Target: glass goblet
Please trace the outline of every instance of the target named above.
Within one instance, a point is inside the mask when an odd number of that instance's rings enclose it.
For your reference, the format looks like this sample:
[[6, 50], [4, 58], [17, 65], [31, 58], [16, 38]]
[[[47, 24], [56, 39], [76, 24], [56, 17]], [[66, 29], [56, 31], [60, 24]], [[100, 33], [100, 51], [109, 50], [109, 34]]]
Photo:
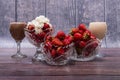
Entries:
[[43, 50], [42, 45], [43, 47], [44, 37], [49, 33], [53, 31], [49, 29], [49, 32], [44, 34], [44, 31], [39, 33], [39, 35], [35, 33], [35, 30], [31, 31], [33, 30], [28, 30], [27, 28], [23, 29], [25, 30], [25, 35], [29, 42], [35, 46], [36, 47], [36, 51], [32, 59], [33, 62], [38, 62], [46, 60], [44, 59]]
[[[100, 46], [101, 48], [103, 38], [104, 38], [107, 32], [107, 26], [106, 22], [91, 22], [89, 25], [89, 29], [100, 41]], [[96, 56], [100, 58], [104, 56], [104, 55], [100, 53]]]
[[25, 29], [26, 23], [24, 22], [11, 22], [10, 25], [10, 30], [9, 28], [10, 32], [10, 33], [14, 40], [16, 41], [17, 45], [17, 50], [16, 54], [15, 54], [10, 57], [15, 58], [26, 58], [27, 56], [21, 53], [21, 46], [20, 45], [25, 36], [24, 31], [24, 27]]

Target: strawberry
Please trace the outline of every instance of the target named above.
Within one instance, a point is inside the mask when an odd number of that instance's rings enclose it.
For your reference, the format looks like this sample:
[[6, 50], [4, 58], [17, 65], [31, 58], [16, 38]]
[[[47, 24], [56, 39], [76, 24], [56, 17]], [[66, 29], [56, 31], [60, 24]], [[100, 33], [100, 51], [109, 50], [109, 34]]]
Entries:
[[42, 32], [38, 34], [37, 35], [38, 39], [42, 40], [43, 41], [46, 34], [47, 33]]
[[79, 30], [79, 33], [82, 34], [85, 32], [83, 30]]
[[44, 25], [42, 29], [45, 30], [49, 28], [50, 28], [49, 24], [45, 23], [44, 24]]
[[86, 51], [87, 52], [84, 52], [85, 57], [89, 56], [90, 54], [90, 53]]
[[72, 42], [68, 39], [64, 39], [63, 42], [64, 46], [66, 46], [70, 44]]
[[79, 33], [75, 33], [74, 35], [74, 39], [75, 41], [78, 40], [82, 39], [82, 35]]
[[63, 40], [65, 37], [66, 36], [64, 32], [63, 31], [59, 31], [56, 36], [58, 38], [61, 40]]
[[69, 42], [70, 41], [71, 44], [73, 40], [73, 37], [69, 35], [68, 34], [65, 38], [66, 40], [67, 38]]
[[49, 42], [46, 42], [45, 46], [49, 49], [53, 48], [52, 47], [52, 46], [51, 42], [47, 41]]
[[59, 46], [63, 46], [62, 40], [61, 42], [58, 38], [54, 38], [52, 41], [52, 44]]
[[54, 49], [52, 49], [51, 54], [51, 55], [54, 59], [56, 55], [56, 50]]
[[79, 44], [81, 48], [84, 48], [86, 46], [86, 42], [82, 41], [81, 40]]
[[92, 33], [90, 37], [92, 39], [96, 39], [96, 38]]
[[86, 28], [85, 24], [81, 24], [78, 26], [79, 30], [81, 30], [85, 31], [86, 29]]
[[79, 32], [79, 29], [77, 28], [72, 28], [71, 31], [71, 35], [75, 35], [74, 34]]
[[64, 54], [64, 52], [65, 52], [63, 48], [59, 47], [57, 50], [57, 53], [60, 55]]
[[90, 32], [86, 30], [83, 34], [83, 39], [85, 40], [89, 40], [90, 38], [91, 33]]
[[28, 25], [28, 30], [34, 30], [35, 26], [33, 25]]
[[49, 35], [46, 37], [46, 40], [52, 41], [53, 38]]

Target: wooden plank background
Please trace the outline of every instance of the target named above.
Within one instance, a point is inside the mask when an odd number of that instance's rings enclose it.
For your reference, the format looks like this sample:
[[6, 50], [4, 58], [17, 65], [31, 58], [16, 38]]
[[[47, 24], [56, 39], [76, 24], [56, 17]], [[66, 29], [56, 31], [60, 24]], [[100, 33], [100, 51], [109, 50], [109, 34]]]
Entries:
[[[30, 21], [36, 17], [40, 15], [44, 15], [48, 17], [55, 28], [56, 32], [59, 30], [62, 30], [68, 33], [71, 27], [75, 27], [76, 26], [80, 23], [84, 23], [88, 26], [90, 22], [99, 21], [106, 21], [108, 26], [108, 31], [106, 37], [107, 38], [104, 38], [102, 45], [102, 47], [106, 47], [108, 48], [112, 47], [113, 48], [118, 47], [119, 49], [120, 45], [120, 5], [120, 0], [0, 0], [1, 5], [0, 6], [0, 44], [0, 48], [9, 48], [16, 47], [15, 41], [12, 39], [9, 33], [9, 23], [13, 21], [23, 21], [27, 22]], [[25, 39], [24, 38], [22, 45], [22, 47], [34, 47]]]

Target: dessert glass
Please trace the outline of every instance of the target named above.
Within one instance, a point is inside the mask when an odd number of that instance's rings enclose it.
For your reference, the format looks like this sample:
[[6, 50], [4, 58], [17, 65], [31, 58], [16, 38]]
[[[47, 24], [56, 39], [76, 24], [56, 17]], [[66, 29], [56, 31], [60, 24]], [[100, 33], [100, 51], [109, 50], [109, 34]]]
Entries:
[[97, 54], [98, 54], [100, 47], [100, 41], [97, 39], [93, 39], [95, 40], [91, 40], [87, 41], [86, 46], [84, 48], [74, 47], [74, 53], [71, 58], [72, 60], [79, 61], [90, 61], [95, 59]]

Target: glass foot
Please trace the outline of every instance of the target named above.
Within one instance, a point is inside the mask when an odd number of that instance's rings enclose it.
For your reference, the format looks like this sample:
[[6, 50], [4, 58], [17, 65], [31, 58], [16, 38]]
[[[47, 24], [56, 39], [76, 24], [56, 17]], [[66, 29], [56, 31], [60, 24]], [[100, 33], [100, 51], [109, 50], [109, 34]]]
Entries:
[[102, 54], [97, 54], [96, 57], [98, 58], [102, 58], [106, 55]]
[[36, 53], [32, 59], [33, 62], [38, 62], [45, 61], [44, 55], [42, 53], [40, 54]]
[[23, 54], [16, 54], [11, 56], [13, 58], [26, 58], [27, 56]]

